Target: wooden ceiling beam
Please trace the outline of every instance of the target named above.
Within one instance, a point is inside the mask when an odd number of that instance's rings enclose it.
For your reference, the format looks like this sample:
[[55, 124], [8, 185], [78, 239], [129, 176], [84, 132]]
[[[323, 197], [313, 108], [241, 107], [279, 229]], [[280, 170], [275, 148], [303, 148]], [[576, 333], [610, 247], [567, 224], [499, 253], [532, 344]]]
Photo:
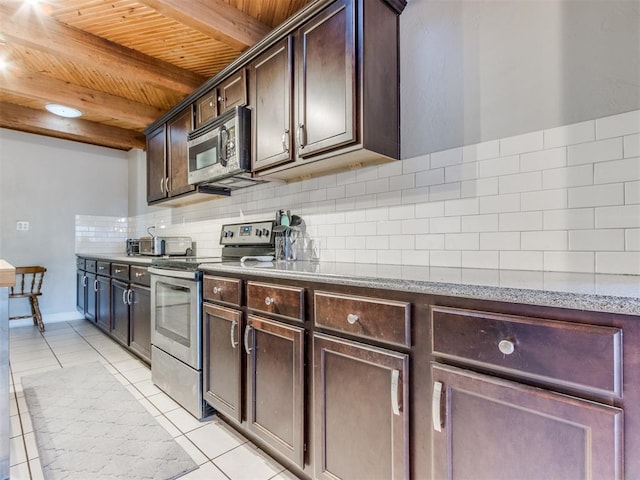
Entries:
[[48, 103], [58, 103], [78, 109], [87, 116], [111, 117], [115, 119], [121, 119], [126, 111], [126, 120], [141, 130], [156, 120], [164, 113], [163, 109], [138, 103], [127, 99], [77, 85], [33, 72], [6, 72], [0, 85], [0, 91], [41, 101], [43, 106]]
[[255, 18], [231, 6], [222, 0], [191, 0], [187, 2], [183, 0], [139, 0], [143, 3], [165, 16], [173, 19], [198, 31], [211, 38], [226, 44], [232, 48], [241, 51], [253, 45], [262, 39], [271, 31], [270, 27], [260, 22]]
[[190, 93], [207, 80], [202, 76], [148, 56], [96, 36], [64, 25], [42, 15], [34, 20], [20, 13], [20, 11], [5, 4], [0, 4], [0, 15], [3, 19], [0, 38], [6, 42], [13, 42], [58, 56], [59, 58], [85, 65], [116, 78], [124, 78], [136, 82], [150, 84], [162, 89], [168, 89], [186, 95]]
[[56, 116], [48, 112], [20, 106], [5, 102], [0, 102], [0, 127], [86, 143], [95, 145], [99, 145], [127, 151], [133, 148], [145, 149], [145, 136], [138, 132], [100, 124], [80, 119], [71, 119]]

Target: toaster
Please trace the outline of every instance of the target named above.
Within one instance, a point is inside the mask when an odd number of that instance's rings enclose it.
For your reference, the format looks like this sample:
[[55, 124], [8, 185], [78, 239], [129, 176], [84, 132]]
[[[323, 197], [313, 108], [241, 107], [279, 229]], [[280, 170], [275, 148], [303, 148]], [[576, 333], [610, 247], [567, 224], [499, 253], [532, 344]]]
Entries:
[[139, 243], [139, 252], [141, 255], [156, 256], [163, 256], [167, 255], [180, 256], [187, 256], [192, 254], [193, 246], [191, 237], [170, 237], [157, 236], [153, 237], [141, 237]]

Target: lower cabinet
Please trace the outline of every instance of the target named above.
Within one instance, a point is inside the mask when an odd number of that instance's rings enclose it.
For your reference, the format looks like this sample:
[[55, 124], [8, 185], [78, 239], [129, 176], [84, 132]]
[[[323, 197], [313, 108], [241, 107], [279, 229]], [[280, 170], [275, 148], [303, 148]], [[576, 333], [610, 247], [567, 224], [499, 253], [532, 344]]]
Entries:
[[151, 303], [150, 294], [150, 289], [146, 287], [135, 285], [131, 285], [130, 290], [131, 293], [129, 297], [130, 304], [130, 308], [129, 312], [130, 316], [129, 321], [130, 330], [129, 334], [130, 342], [130, 349], [150, 363], [151, 359], [151, 329], [150, 320], [151, 316], [150, 307]]
[[96, 297], [95, 304], [96, 309], [95, 314], [95, 320], [97, 325], [104, 331], [109, 332], [110, 330], [110, 295], [111, 291], [110, 284], [110, 278], [105, 276], [97, 275], [95, 280], [94, 289]]
[[569, 396], [453, 367], [432, 363], [432, 372], [434, 384], [433, 411], [433, 458], [432, 467], [434, 479], [463, 479], [467, 478], [488, 479], [622, 479], [622, 410]]
[[87, 288], [88, 284], [88, 281], [85, 270], [78, 269], [76, 273], [76, 308], [82, 315], [86, 317]]
[[409, 455], [408, 372], [409, 356], [404, 354], [326, 335], [315, 333], [313, 337], [314, 447], [315, 479], [409, 479]]
[[97, 292], [97, 285], [96, 280], [97, 276], [93, 273], [87, 272], [86, 275], [87, 280], [86, 281], [87, 294], [86, 295], [85, 314], [85, 318], [90, 321], [96, 323]]
[[250, 430], [275, 449], [299, 466], [303, 466], [304, 454], [304, 329], [253, 315], [248, 315], [244, 336], [244, 346], [247, 357], [247, 421]]
[[112, 280], [111, 287], [111, 333], [113, 337], [125, 346], [129, 346], [129, 303], [131, 300], [131, 295], [128, 284], [116, 280]]

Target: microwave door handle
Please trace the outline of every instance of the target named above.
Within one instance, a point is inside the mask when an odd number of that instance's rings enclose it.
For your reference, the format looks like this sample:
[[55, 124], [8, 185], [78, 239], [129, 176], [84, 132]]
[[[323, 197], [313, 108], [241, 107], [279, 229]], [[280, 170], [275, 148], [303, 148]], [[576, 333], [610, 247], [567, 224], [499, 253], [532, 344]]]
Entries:
[[226, 148], [228, 137], [228, 131], [226, 127], [222, 125], [219, 132], [218, 139], [218, 156], [220, 164], [224, 167], [228, 166], [227, 165]]

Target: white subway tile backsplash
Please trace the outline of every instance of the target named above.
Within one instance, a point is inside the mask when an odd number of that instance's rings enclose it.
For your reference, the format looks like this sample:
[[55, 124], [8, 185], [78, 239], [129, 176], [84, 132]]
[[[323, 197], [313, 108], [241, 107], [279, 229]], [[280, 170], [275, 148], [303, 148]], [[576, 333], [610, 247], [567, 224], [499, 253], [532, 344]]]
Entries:
[[535, 151], [543, 149], [543, 132], [539, 131], [515, 136], [502, 139], [500, 139], [500, 155], [503, 156]]
[[408, 189], [415, 187], [415, 174], [411, 173], [412, 174], [406, 174], [395, 176], [389, 177], [389, 191]]
[[427, 154], [402, 160], [402, 174], [408, 174], [431, 169], [430, 168], [430, 155]]
[[309, 200], [312, 202], [323, 201], [327, 199], [327, 191], [326, 189], [322, 189], [320, 190], [314, 190], [309, 192]]
[[548, 149], [556, 147], [587, 142], [595, 140], [595, 121], [589, 121], [563, 126], [551, 129], [544, 130], [544, 148]]
[[459, 216], [455, 216], [453, 217], [437, 217], [428, 219], [429, 223], [429, 231], [432, 233], [455, 233], [460, 232], [461, 228], [461, 220]]
[[429, 253], [429, 261], [431, 266], [442, 267], [461, 267], [461, 251], [453, 251], [431, 250]]
[[418, 250], [445, 250], [445, 234], [431, 234], [427, 235], [415, 235], [415, 248]]
[[619, 183], [617, 184], [609, 184], [593, 186], [577, 187], [568, 189], [568, 206], [571, 208], [592, 207], [616, 205], [621, 205], [624, 201], [623, 188], [623, 184]]
[[633, 205], [629, 205], [613, 207], [599, 207], [595, 209], [595, 228], [599, 229], [616, 228], [635, 228], [640, 227], [640, 204], [635, 204]]
[[376, 194], [376, 206], [380, 207], [387, 206], [385, 207], [400, 205], [402, 204], [402, 200], [401, 191], [389, 191], [391, 192], [380, 193]]
[[377, 206], [377, 199], [375, 194], [371, 194], [369, 195], [365, 195], [359, 196], [355, 198], [355, 206], [357, 210], [360, 210], [368, 208], [372, 208]]
[[439, 202], [434, 202], [415, 204], [415, 218], [422, 218], [441, 217], [445, 215], [445, 204], [444, 200]]
[[479, 177], [493, 177], [518, 173], [520, 168], [520, 159], [519, 155], [514, 155], [510, 156], [503, 156], [496, 158], [480, 161], [478, 165], [478, 169]]
[[620, 274], [635, 275], [640, 275], [640, 252], [596, 252], [596, 273]]
[[377, 235], [375, 236], [370, 236], [366, 238], [365, 249], [370, 250], [387, 250], [390, 248], [389, 237], [382, 235]]
[[546, 210], [564, 209], [567, 207], [568, 197], [566, 189], [559, 189], [555, 190], [547, 190], [532, 192], [526, 192], [521, 194], [521, 211]]
[[377, 171], [378, 178], [388, 178], [393, 176], [402, 175], [402, 161], [390, 161], [392, 162], [385, 163], [377, 166], [378, 173]]
[[[336, 198], [340, 198], [346, 195], [350, 197], [354, 197], [364, 195], [366, 194], [366, 182], [362, 182], [360, 183], [356, 183], [337, 186], [331, 188], [336, 189], [342, 189], [343, 195], [341, 196], [338, 195]], [[330, 190], [330, 188], [326, 190]]]
[[445, 250], [479, 250], [479, 233], [447, 233], [445, 236]]
[[498, 181], [498, 177], [490, 177], [486, 178], [463, 181], [461, 183], [461, 198], [476, 197], [493, 195], [497, 195], [499, 192]]
[[377, 263], [377, 251], [373, 250], [364, 250], [360, 249], [355, 251], [355, 263]]
[[448, 183], [460, 181], [477, 179], [479, 175], [478, 165], [475, 161], [474, 163], [468, 163], [460, 164], [449, 166], [445, 168], [445, 182]]
[[429, 187], [429, 201], [436, 201], [453, 199], [460, 198], [460, 188], [461, 190], [460, 182], [449, 183], [451, 184], [434, 185]]
[[395, 206], [389, 207], [388, 212], [388, 217], [390, 220], [411, 219], [419, 216], [416, 213], [417, 205], [404, 205], [400, 206]]
[[590, 252], [544, 251], [544, 271], [574, 272], [593, 273], [595, 266], [594, 253]]
[[499, 214], [487, 214], [483, 215], [477, 215], [461, 216], [461, 232], [496, 232], [499, 228]]
[[389, 191], [389, 178], [381, 178], [383, 179], [371, 180], [366, 182], [366, 193], [371, 194], [387, 192]]
[[383, 235], [393, 235], [397, 234], [402, 231], [402, 220], [389, 220], [387, 221], [379, 221], [377, 225], [377, 233]]
[[625, 251], [640, 251], [640, 229], [626, 229], [625, 232]]
[[609, 139], [569, 146], [568, 149], [568, 166], [573, 165], [590, 164], [605, 161], [623, 158], [623, 142], [621, 137]]
[[480, 200], [480, 213], [483, 214], [495, 213], [512, 212], [517, 212], [521, 210], [521, 199], [520, 194], [509, 194], [505, 195], [500, 195], [481, 197]]
[[569, 250], [574, 251], [621, 251], [625, 249], [624, 229], [600, 229], [598, 230], [578, 230], [569, 232]]
[[445, 180], [444, 174], [446, 170], [443, 168], [435, 169], [417, 172], [415, 174], [415, 186], [418, 187], [428, 186], [440, 184], [443, 184]]
[[465, 268], [480, 269], [495, 269], [499, 268], [499, 251], [461, 251], [461, 263]]
[[408, 219], [406, 220], [402, 220], [402, 228], [401, 233], [413, 235], [418, 234], [422, 234], [429, 233], [429, 219]]
[[543, 226], [544, 230], [555, 230], [566, 229], [570, 230], [583, 229], [592, 229], [595, 225], [595, 214], [593, 208], [586, 208], [576, 209], [566, 209], [543, 211]]
[[590, 165], [584, 165], [554, 169], [543, 171], [543, 189], [547, 190], [552, 189], [565, 188], [581, 186], [585, 186], [593, 184], [593, 165], [589, 164]]
[[377, 179], [378, 177], [378, 170], [376, 166], [367, 167], [355, 170], [356, 174], [356, 183], [364, 182]]
[[543, 253], [538, 251], [501, 251], [499, 255], [500, 267], [501, 269], [512, 270], [543, 270]]
[[499, 225], [500, 231], [523, 231], [542, 230], [542, 212], [522, 212], [518, 213], [499, 213]]
[[431, 161], [430, 165], [431, 169], [435, 169], [440, 167], [444, 167], [457, 164], [462, 163], [462, 157], [463, 151], [462, 147], [460, 147], [444, 151], [436, 152], [431, 154]]
[[476, 162], [479, 160], [483, 160], [500, 156], [499, 144], [499, 140], [494, 140], [477, 144], [469, 145], [463, 147], [462, 158], [464, 163], [472, 162]]
[[373, 208], [371, 209], [366, 209], [364, 217], [366, 221], [381, 221], [389, 219], [389, 208]]
[[567, 231], [536, 231], [532, 232], [521, 232], [521, 248], [524, 250], [541, 250], [545, 251], [562, 250], [567, 250]]
[[625, 204], [629, 205], [630, 204], [635, 204], [640, 203], [640, 181], [635, 182], [626, 182], [624, 186], [624, 196]]
[[515, 250], [520, 250], [521, 245], [520, 241], [521, 237], [521, 232], [488, 232], [484, 233], [480, 233], [480, 249], [489, 251], [494, 250], [498, 251]]
[[450, 216], [471, 215], [479, 213], [479, 198], [471, 198], [467, 199], [445, 200], [445, 216]]
[[[355, 250], [335, 250], [335, 262], [341, 262], [350, 263], [355, 262]], [[326, 261], [326, 252], [322, 252], [321, 260]]]
[[626, 135], [640, 132], [640, 110], [637, 110], [598, 119], [596, 121], [596, 138], [599, 139]]
[[604, 183], [623, 182], [627, 181], [640, 180], [640, 156], [619, 160], [594, 164], [594, 183], [599, 184]]
[[408, 205], [410, 204], [412, 205], [417, 203], [426, 202], [429, 200], [429, 187], [419, 187], [411, 189], [406, 189], [401, 192], [402, 204]]
[[525, 172], [565, 167], [567, 163], [567, 149], [562, 147], [523, 154], [520, 157], [520, 171]]
[[423, 251], [402, 251], [402, 265], [421, 266], [429, 266], [429, 256], [430, 252], [425, 250]]
[[417, 249], [416, 242], [416, 236], [407, 234], [399, 234], [394, 235], [389, 235], [389, 239], [391, 248], [399, 250], [413, 250]]
[[625, 158], [631, 157], [635, 157], [640, 156], [640, 133], [636, 133], [638, 134], [628, 135], [623, 138], [623, 152]]
[[377, 258], [378, 264], [397, 265], [402, 264], [402, 251], [398, 250], [379, 250], [377, 253]]
[[538, 171], [532, 172], [511, 175], [501, 176], [499, 179], [499, 193], [504, 194], [533, 191], [542, 189], [542, 173]]

